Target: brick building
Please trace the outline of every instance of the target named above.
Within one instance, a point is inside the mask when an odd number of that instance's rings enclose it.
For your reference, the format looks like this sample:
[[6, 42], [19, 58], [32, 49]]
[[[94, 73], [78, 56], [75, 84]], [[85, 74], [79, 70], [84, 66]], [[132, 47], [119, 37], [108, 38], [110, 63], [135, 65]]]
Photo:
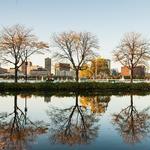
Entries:
[[124, 76], [130, 76], [131, 72], [128, 68], [127, 66], [123, 66], [122, 68], [121, 66], [121, 75]]
[[[140, 65], [142, 66], [138, 66], [134, 68], [133, 73], [134, 78], [144, 78], [145, 76], [145, 70], [146, 72], [145, 66]], [[131, 70], [127, 68], [129, 67], [125, 66], [123, 67], [121, 67], [121, 75], [125, 77], [129, 77], [131, 74]]]

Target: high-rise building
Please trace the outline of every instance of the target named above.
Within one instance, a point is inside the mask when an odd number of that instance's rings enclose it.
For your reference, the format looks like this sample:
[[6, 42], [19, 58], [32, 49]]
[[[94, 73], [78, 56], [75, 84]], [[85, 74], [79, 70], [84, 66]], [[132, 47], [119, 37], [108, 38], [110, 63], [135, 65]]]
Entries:
[[51, 59], [49, 58], [45, 58], [45, 70], [46, 68], [50, 75], [51, 73]]

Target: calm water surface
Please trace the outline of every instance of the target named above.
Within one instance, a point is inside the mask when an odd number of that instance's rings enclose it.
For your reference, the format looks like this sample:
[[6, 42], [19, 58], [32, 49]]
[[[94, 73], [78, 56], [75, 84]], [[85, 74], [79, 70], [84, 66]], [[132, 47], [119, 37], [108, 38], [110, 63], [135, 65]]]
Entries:
[[100, 149], [104, 150], [150, 150], [150, 96], [137, 96], [133, 95], [123, 96], [94, 96], [86, 97], [82, 96], [62, 97], [58, 97], [54, 96], [50, 97], [46, 96], [44, 97], [19, 95], [11, 96], [0, 96], [0, 150], [40, 150], [63, 149], [78, 149], [76, 150], [84, 149], [89, 150], [93, 149], [96, 150]]

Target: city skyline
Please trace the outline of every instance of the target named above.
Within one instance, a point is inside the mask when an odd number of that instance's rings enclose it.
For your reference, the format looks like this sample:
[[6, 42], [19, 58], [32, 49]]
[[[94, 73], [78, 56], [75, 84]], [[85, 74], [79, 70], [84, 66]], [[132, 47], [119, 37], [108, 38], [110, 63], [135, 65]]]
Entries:
[[[2, 0], [0, 3], [0, 14], [1, 12], [0, 21], [0, 29], [5, 26], [11, 26], [15, 24], [22, 24], [29, 28], [33, 28], [33, 32], [39, 37], [39, 39], [50, 43], [51, 34], [59, 32], [72, 30], [79, 31], [86, 31], [90, 32], [94, 34], [98, 37], [99, 41], [100, 49], [99, 53], [102, 57], [107, 58], [112, 60], [112, 51], [118, 44], [124, 33], [132, 31], [139, 32], [145, 36], [150, 39], [150, 33], [149, 29], [150, 23], [150, 18], [148, 14], [150, 13], [149, 7], [150, 3], [148, 0], [141, 1], [137, 0], [130, 1], [130, 0], [123, 1], [115, 0], [110, 1], [94, 0], [95, 1], [86, 0], [78, 1], [80, 0], [73, 1], [65, 0], [61, 1], [55, 0], [37, 0], [28, 0], [24, 1], [18, 0]], [[30, 59], [32, 60], [34, 64], [38, 64], [44, 66], [44, 59], [48, 56], [44, 55], [40, 55], [39, 57], [32, 56]], [[51, 58], [51, 53], [47, 55]], [[117, 68], [120, 68], [119, 64]]]

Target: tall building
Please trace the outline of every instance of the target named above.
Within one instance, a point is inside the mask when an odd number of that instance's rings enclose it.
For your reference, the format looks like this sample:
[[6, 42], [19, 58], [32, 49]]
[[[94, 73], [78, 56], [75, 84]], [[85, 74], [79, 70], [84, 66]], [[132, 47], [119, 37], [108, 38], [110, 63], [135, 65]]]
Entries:
[[46, 68], [50, 75], [51, 73], [51, 59], [49, 58], [45, 58], [45, 70]]

